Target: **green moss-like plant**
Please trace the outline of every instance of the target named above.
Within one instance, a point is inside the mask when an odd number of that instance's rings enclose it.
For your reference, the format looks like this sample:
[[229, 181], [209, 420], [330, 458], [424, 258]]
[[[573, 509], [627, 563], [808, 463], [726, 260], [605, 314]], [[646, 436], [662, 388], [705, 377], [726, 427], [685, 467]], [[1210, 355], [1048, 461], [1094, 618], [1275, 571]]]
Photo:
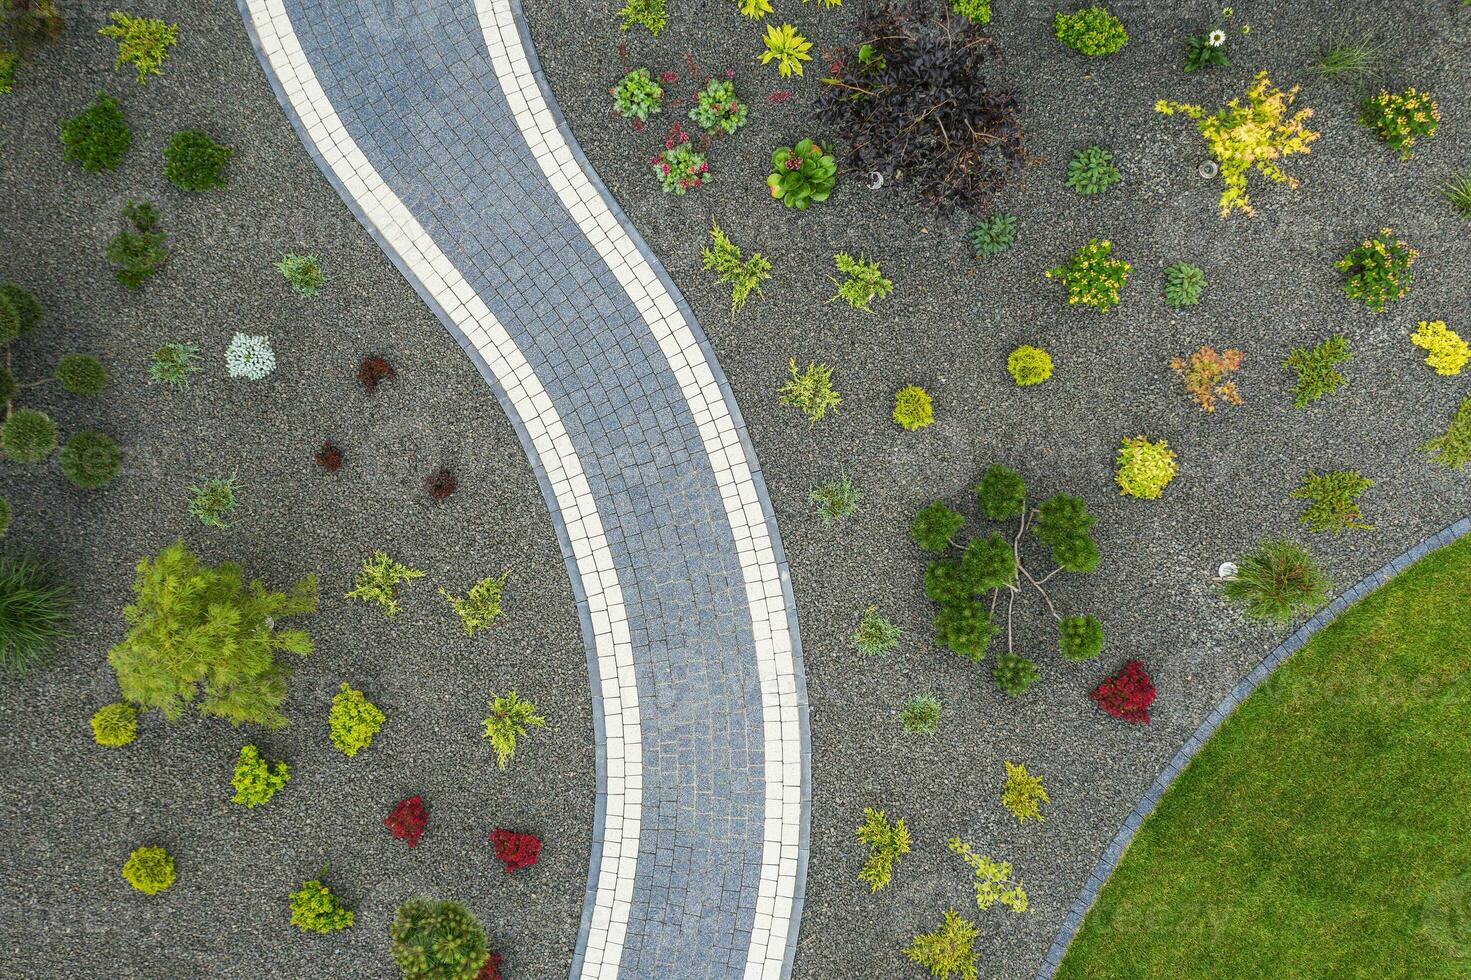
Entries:
[[1040, 805], [1051, 802], [1041, 778], [1029, 772], [1024, 765], [1018, 765], [1004, 760], [1006, 779], [1001, 798], [1002, 805], [1021, 823], [1034, 819], [1040, 822], [1045, 822]]
[[1092, 615], [1075, 615], [1062, 618], [1059, 622], [1059, 643], [1062, 656], [1071, 661], [1079, 662], [1096, 658], [1100, 653], [1104, 644], [1104, 638], [1100, 622]]
[[232, 778], [232, 785], [236, 791], [232, 801], [250, 808], [267, 803], [290, 780], [290, 766], [283, 761], [277, 761], [273, 766], [263, 758], [255, 744], [246, 744], [241, 747]]
[[296, 294], [305, 298], [314, 298], [326, 282], [326, 276], [316, 256], [288, 253], [275, 265], [277, 269], [287, 281]]
[[843, 521], [852, 515], [856, 509], [860, 494], [856, 486], [850, 478], [845, 476], [826, 481], [812, 489], [809, 494], [809, 499], [814, 505], [819, 516], [826, 526]]
[[1471, 395], [1463, 399], [1444, 433], [1427, 441], [1421, 448], [1430, 455], [1431, 461], [1455, 469], [1460, 469], [1471, 465]]
[[15, 409], [0, 427], [0, 445], [6, 457], [15, 462], [31, 465], [44, 461], [51, 455], [57, 444], [57, 433], [55, 425], [48, 415], [38, 410], [30, 409]]
[[918, 511], [911, 524], [910, 535], [917, 545], [924, 550], [935, 553], [943, 552], [950, 544], [951, 540], [964, 524], [964, 517], [941, 502], [936, 501]]
[[124, 698], [145, 710], [158, 710], [170, 721], [178, 718], [186, 705], [196, 702], [202, 714], [225, 718], [233, 724], [251, 723], [279, 729], [287, 723], [279, 707], [286, 696], [291, 667], [279, 655], [307, 656], [313, 646], [306, 630], [280, 628], [280, 620], [314, 611], [317, 605], [317, 577], [309, 574], [294, 585], [290, 593], [269, 590], [259, 579], [246, 584], [241, 565], [229, 561], [213, 567], [202, 563], [180, 539], [153, 557], [140, 560], [133, 585], [135, 601], [122, 610], [129, 627], [127, 636], [108, 653]]
[[291, 923], [304, 932], [313, 932], [324, 934], [351, 927], [355, 918], [354, 912], [348, 909], [334, 893], [320, 879], [327, 869], [323, 868], [318, 878], [302, 883], [301, 887], [290, 894]]
[[350, 759], [363, 749], [368, 748], [385, 721], [385, 715], [379, 708], [367, 699], [362, 691], [342, 682], [339, 691], [333, 697], [328, 717], [330, 738], [334, 746]]
[[51, 655], [56, 641], [68, 635], [67, 624], [71, 608], [71, 589], [55, 576], [50, 566], [34, 559], [0, 556], [0, 672], [10, 677], [22, 676], [45, 662]]
[[993, 520], [1005, 520], [1018, 516], [1024, 508], [1026, 488], [1022, 477], [1014, 470], [998, 464], [993, 464], [984, 473], [976, 488], [977, 497], [983, 513]]
[[1053, 366], [1052, 358], [1044, 349], [1029, 345], [1022, 345], [1012, 351], [1007, 360], [1007, 370], [1017, 385], [1023, 387], [1041, 384], [1051, 377]]
[[392, 559], [384, 551], [378, 551], [369, 559], [365, 560], [355, 579], [354, 588], [346, 594], [345, 598], [356, 598], [366, 602], [374, 602], [384, 608], [386, 617], [392, 619], [398, 612], [397, 591], [399, 584], [424, 576], [424, 572], [404, 565]]
[[92, 172], [116, 170], [132, 143], [132, 135], [116, 102], [106, 93], [99, 90], [92, 104], [77, 115], [63, 122], [59, 133], [66, 159], [78, 163], [84, 171]]
[[911, 839], [906, 823], [902, 818], [890, 822], [884, 811], [866, 807], [864, 811], [864, 821], [855, 831], [856, 840], [870, 849], [870, 853], [857, 877], [861, 881], [870, 885], [871, 892], [876, 892], [889, 884], [892, 879], [893, 869], [899, 858], [911, 851]]
[[1061, 42], [1087, 56], [1097, 56], [1115, 53], [1127, 43], [1128, 35], [1122, 21], [1102, 7], [1095, 5], [1070, 14], [1056, 13], [1054, 20], [1055, 34]]
[[4, 537], [11, 525], [12, 519], [12, 509], [8, 499], [0, 496], [0, 537]]
[[109, 747], [119, 747], [129, 744], [135, 740], [137, 732], [137, 711], [132, 705], [125, 702], [117, 702], [100, 707], [91, 717], [90, 722], [96, 744]]
[[502, 614], [502, 603], [505, 585], [510, 574], [509, 569], [497, 577], [484, 577], [471, 586], [465, 597], [457, 597], [443, 588], [438, 590], [460, 618], [467, 636], [473, 636], [477, 631], [489, 628]]
[[1117, 459], [1116, 481], [1123, 495], [1144, 499], [1157, 499], [1179, 470], [1176, 455], [1164, 439], [1152, 442], [1146, 436], [1141, 436], [1123, 438]]
[[515, 690], [508, 690], [504, 696], [493, 694], [490, 703], [490, 713], [484, 720], [484, 737], [491, 741], [500, 768], [505, 769], [508, 763], [514, 756], [519, 738], [528, 734], [528, 726], [541, 728], [546, 726], [546, 719], [537, 713], [537, 707], [533, 702], [521, 699]]
[[1237, 572], [1223, 581], [1221, 589], [1224, 598], [1244, 607], [1247, 617], [1286, 623], [1297, 615], [1317, 608], [1326, 600], [1332, 583], [1321, 570], [1307, 548], [1285, 539], [1267, 539], [1250, 552], [1237, 559]]
[[116, 477], [120, 469], [122, 454], [115, 441], [103, 433], [89, 430], [77, 433], [70, 438], [60, 453], [60, 464], [63, 473], [70, 482], [83, 489], [99, 489], [111, 483]]
[[1347, 379], [1337, 370], [1336, 365], [1351, 360], [1352, 356], [1348, 339], [1340, 334], [1329, 338], [1312, 348], [1301, 347], [1293, 349], [1283, 363], [1284, 368], [1297, 372], [1297, 381], [1294, 392], [1294, 407], [1303, 408], [1345, 384]]
[[171, 25], [159, 19], [133, 16], [123, 12], [112, 12], [113, 24], [100, 28], [99, 35], [116, 39], [119, 45], [114, 69], [119, 69], [125, 64], [130, 64], [136, 69], [138, 84], [144, 84], [150, 75], [160, 75], [169, 49], [177, 44], [177, 24]]
[[1289, 495], [1292, 499], [1302, 499], [1308, 502], [1300, 516], [1300, 522], [1315, 531], [1331, 531], [1338, 533], [1348, 529], [1372, 530], [1373, 525], [1364, 522], [1364, 515], [1357, 502], [1357, 497], [1372, 486], [1374, 482], [1353, 471], [1344, 470], [1321, 473], [1311, 472], [1305, 475], [1300, 485], [1292, 490]]
[[100, 393], [106, 386], [108, 378], [107, 372], [100, 360], [93, 356], [81, 354], [70, 354], [63, 357], [58, 363], [54, 373], [55, 379], [69, 392], [83, 396], [93, 396]]
[[399, 908], [389, 931], [392, 958], [401, 970], [404, 980], [476, 980], [490, 957], [484, 927], [462, 904], [452, 901], [438, 901], [417, 897], [406, 902]]
[[892, 415], [893, 421], [907, 431], [912, 431], [931, 425], [934, 420], [931, 396], [920, 386], [910, 385], [899, 390], [896, 394]]
[[1034, 661], [1008, 652], [1002, 652], [997, 655], [993, 668], [993, 680], [998, 688], [1013, 697], [1020, 697], [1040, 677]]
[[942, 709], [941, 704], [932, 693], [921, 693], [912, 697], [900, 710], [900, 719], [904, 733], [915, 735], [933, 735], [938, 732]]
[[170, 888], [176, 877], [174, 861], [164, 847], [146, 846], [133, 850], [121, 869], [121, 876], [135, 889], [150, 896]]
[[875, 656], [882, 655], [898, 644], [902, 629], [880, 614], [877, 606], [869, 606], [864, 612], [850, 640], [854, 648], [864, 655]]
[[165, 151], [165, 176], [176, 186], [186, 191], [199, 192], [225, 187], [228, 183], [223, 171], [235, 152], [232, 148], [216, 142], [199, 129], [177, 131]]

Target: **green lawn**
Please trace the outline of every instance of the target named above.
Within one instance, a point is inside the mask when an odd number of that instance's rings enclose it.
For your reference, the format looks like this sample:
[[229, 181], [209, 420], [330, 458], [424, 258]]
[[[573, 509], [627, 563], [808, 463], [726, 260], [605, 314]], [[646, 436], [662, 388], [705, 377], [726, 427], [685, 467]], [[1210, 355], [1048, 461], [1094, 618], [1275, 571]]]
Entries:
[[1471, 537], [1425, 558], [1355, 606], [1310, 641], [1240, 707], [1165, 794], [1089, 913], [1062, 963], [1060, 978], [1190, 978], [1471, 978]]

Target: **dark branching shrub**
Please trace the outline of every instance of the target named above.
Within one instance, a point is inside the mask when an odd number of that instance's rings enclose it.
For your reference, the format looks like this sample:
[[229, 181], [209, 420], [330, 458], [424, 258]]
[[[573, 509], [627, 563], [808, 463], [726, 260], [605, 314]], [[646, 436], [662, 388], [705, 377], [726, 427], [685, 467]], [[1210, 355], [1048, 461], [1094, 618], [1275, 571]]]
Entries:
[[920, 198], [934, 205], [951, 205], [979, 213], [989, 212], [991, 198], [1025, 162], [1018, 93], [987, 78], [1000, 71], [1001, 53], [982, 26], [956, 15], [940, 0], [914, 0], [908, 4], [882, 3], [866, 15], [861, 25], [862, 41], [838, 55], [833, 73], [818, 98], [817, 118], [831, 125], [848, 144], [847, 163], [854, 168], [881, 172], [913, 187]]
[[501, 828], [495, 828], [490, 835], [497, 859], [504, 864], [506, 873], [510, 873], [536, 864], [541, 848], [541, 841], [534, 834], [518, 832]]
[[98, 489], [112, 482], [120, 468], [122, 453], [115, 441], [103, 433], [88, 430], [77, 433], [70, 438], [60, 453], [60, 464], [64, 475], [75, 485], [84, 489]]
[[22, 676], [50, 656], [54, 643], [67, 635], [66, 627], [70, 606], [70, 589], [58, 580], [46, 565], [31, 559], [0, 557], [0, 671], [11, 676]]
[[233, 149], [215, 142], [203, 131], [191, 129], [176, 132], [165, 152], [165, 175], [173, 184], [186, 191], [201, 192], [226, 186], [227, 182], [223, 172], [233, 155]]
[[397, 802], [393, 810], [383, 821], [383, 825], [390, 830], [394, 837], [405, 841], [410, 849], [416, 845], [427, 825], [428, 812], [419, 794]]
[[68, 391], [74, 394], [85, 396], [93, 396], [100, 393], [106, 386], [108, 375], [101, 361], [94, 356], [81, 354], [71, 354], [63, 357], [58, 363], [54, 373], [55, 379]]
[[1230, 601], [1243, 605], [1248, 617], [1287, 622], [1300, 612], [1306, 612], [1322, 605], [1332, 584], [1305, 547], [1287, 540], [1267, 539], [1251, 552], [1238, 559], [1236, 575], [1222, 582], [1222, 595]]
[[105, 251], [105, 258], [115, 266], [116, 279], [128, 289], [137, 289], [161, 267], [170, 254], [166, 244], [168, 236], [157, 228], [160, 215], [150, 202], [130, 202], [124, 207], [124, 219], [133, 227], [118, 232], [110, 241]]
[[454, 493], [457, 488], [457, 481], [451, 472], [446, 468], [441, 468], [427, 476], [424, 481], [424, 488], [431, 498], [437, 501], [442, 501]]
[[281, 628], [281, 619], [314, 611], [318, 602], [316, 576], [303, 577], [288, 593], [269, 590], [259, 579], [246, 584], [241, 565], [228, 562], [212, 567], [201, 563], [181, 539], [163, 549], [157, 557], [140, 560], [133, 585], [136, 600], [122, 610], [129, 627], [126, 637], [108, 653], [124, 698], [144, 709], [157, 709], [169, 720], [177, 719], [186, 705], [197, 700], [201, 713], [225, 718], [233, 724], [250, 723], [282, 728], [287, 722], [279, 707], [286, 695], [291, 668], [278, 654], [308, 655], [312, 643], [306, 630]]
[[993, 667], [993, 680], [998, 688], [1013, 697], [1020, 697], [1039, 677], [1035, 662], [1007, 651], [998, 654]]
[[910, 533], [913, 540], [924, 550], [936, 553], [942, 552], [950, 545], [950, 539], [964, 526], [964, 517], [941, 502], [936, 501], [917, 512], [911, 526]]
[[474, 980], [490, 958], [484, 927], [464, 905], [449, 900], [436, 901], [421, 897], [410, 899], [400, 907], [389, 929], [392, 957], [401, 970], [404, 980]]
[[1104, 643], [1104, 638], [1101, 625], [1097, 619], [1089, 614], [1064, 617], [1059, 623], [1059, 638], [1060, 650], [1065, 658], [1072, 661], [1083, 661], [1095, 658], [1100, 654]]
[[1156, 691], [1151, 679], [1139, 660], [1129, 660], [1119, 673], [1104, 680], [1090, 693], [1090, 697], [1101, 710], [1118, 719], [1135, 724], [1148, 724], [1150, 720], [1148, 708], [1155, 698]]
[[94, 101], [87, 109], [62, 123], [60, 134], [66, 159], [76, 162], [86, 171], [115, 170], [131, 145], [132, 135], [116, 102], [104, 92], [98, 92]]
[[357, 379], [362, 386], [366, 394], [371, 395], [375, 392], [381, 382], [395, 380], [397, 376], [395, 370], [387, 359], [376, 355], [370, 355], [362, 358], [357, 371]]

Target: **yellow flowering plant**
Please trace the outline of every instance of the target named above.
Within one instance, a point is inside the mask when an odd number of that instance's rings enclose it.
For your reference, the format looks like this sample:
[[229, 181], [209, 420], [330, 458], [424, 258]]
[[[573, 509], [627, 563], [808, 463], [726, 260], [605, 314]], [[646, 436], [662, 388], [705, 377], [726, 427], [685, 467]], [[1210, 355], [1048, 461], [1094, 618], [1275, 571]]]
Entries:
[[1314, 111], [1306, 107], [1288, 115], [1300, 87], [1283, 90], [1273, 85], [1266, 72], [1260, 72], [1247, 92], [1245, 105], [1240, 99], [1233, 99], [1217, 113], [1208, 116], [1201, 105], [1158, 100], [1155, 111], [1167, 116], [1180, 113], [1193, 120], [1219, 166], [1225, 186], [1219, 202], [1221, 217], [1227, 217], [1236, 209], [1255, 216], [1247, 192], [1247, 175], [1253, 169], [1269, 179], [1295, 190], [1299, 183], [1281, 168], [1279, 161], [1287, 156], [1310, 153], [1310, 144], [1321, 136], [1306, 126]]
[[1078, 249], [1066, 264], [1049, 269], [1045, 274], [1047, 278], [1060, 280], [1067, 288], [1069, 305], [1081, 304], [1106, 312], [1119, 302], [1119, 291], [1126, 282], [1131, 266], [1125, 261], [1111, 258], [1112, 241], [1095, 239]]
[[1401, 239], [1394, 238], [1392, 228], [1382, 228], [1379, 236], [1365, 240], [1336, 263], [1335, 268], [1349, 275], [1343, 287], [1349, 297], [1363, 301], [1373, 312], [1383, 312], [1388, 302], [1401, 299], [1410, 292], [1413, 278], [1411, 268], [1419, 253]]
[[1455, 332], [1449, 329], [1444, 321], [1420, 321], [1418, 328], [1410, 337], [1412, 343], [1428, 352], [1424, 362], [1444, 377], [1458, 375], [1471, 357], [1471, 346]]
[[1419, 138], [1429, 139], [1435, 134], [1441, 117], [1439, 109], [1430, 92], [1418, 90], [1413, 85], [1401, 93], [1392, 93], [1385, 89], [1367, 98], [1363, 104], [1360, 121], [1374, 130], [1383, 141], [1399, 151], [1402, 160], [1413, 156], [1411, 148]]

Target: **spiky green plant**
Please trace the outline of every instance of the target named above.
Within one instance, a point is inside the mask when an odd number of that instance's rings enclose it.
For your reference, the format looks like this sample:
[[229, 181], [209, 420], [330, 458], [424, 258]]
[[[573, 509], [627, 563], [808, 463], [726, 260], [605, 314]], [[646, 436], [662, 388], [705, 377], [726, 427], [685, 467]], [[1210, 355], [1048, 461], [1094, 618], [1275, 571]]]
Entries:
[[901, 818], [890, 822], [884, 811], [866, 807], [864, 821], [856, 830], [855, 835], [859, 842], [870, 848], [870, 854], [857, 878], [870, 885], [871, 891], [876, 892], [890, 883], [894, 867], [900, 857], [910, 852], [911, 840], [905, 821]]
[[866, 608], [851, 638], [851, 643], [860, 653], [872, 656], [882, 655], [897, 645], [901, 632], [900, 628], [880, 614], [876, 605]]
[[1007, 652], [1002, 652], [997, 655], [993, 668], [993, 680], [998, 688], [1013, 697], [1020, 697], [1039, 677], [1035, 662], [1029, 659]]
[[1251, 551], [1236, 560], [1236, 573], [1222, 582], [1221, 590], [1224, 598], [1245, 607], [1245, 613], [1250, 618], [1286, 622], [1298, 614], [1317, 608], [1325, 601], [1331, 588], [1331, 580], [1321, 570], [1307, 548], [1285, 539], [1267, 539]]
[[71, 604], [71, 589], [58, 579], [49, 567], [36, 560], [27, 558], [0, 557], [0, 671], [12, 677], [19, 677], [44, 663], [51, 655], [57, 641], [68, 636], [67, 625]]
[[1446, 181], [1440, 188], [1440, 194], [1459, 214], [1464, 220], [1471, 221], [1471, 169], [1462, 169], [1451, 172]]
[[192, 496], [189, 506], [189, 513], [207, 526], [226, 529], [232, 526], [229, 519], [238, 506], [237, 493], [241, 487], [233, 473], [230, 477], [211, 478], [190, 489]]
[[840, 283], [837, 279], [829, 278], [838, 290], [829, 302], [842, 299], [852, 308], [866, 312], [872, 312], [872, 300], [885, 298], [893, 289], [893, 281], [883, 276], [878, 261], [870, 261], [861, 257], [856, 259], [847, 252], [838, 252], [833, 257], [837, 269], [849, 278]]
[[1344, 32], [1333, 32], [1318, 52], [1317, 70], [1321, 79], [1334, 82], [1356, 82], [1376, 72], [1382, 63], [1384, 48], [1379, 40], [1369, 35], [1355, 35]]
[[945, 911], [943, 924], [935, 930], [915, 936], [904, 953], [909, 960], [929, 970], [932, 977], [946, 980], [957, 975], [960, 980], [977, 980], [978, 974], [975, 962], [976, 954], [973, 946], [980, 933], [975, 924], [959, 915], [955, 909]]
[[460, 618], [467, 636], [473, 636], [477, 631], [488, 628], [502, 615], [502, 603], [505, 585], [510, 573], [509, 568], [499, 576], [490, 576], [482, 578], [472, 585], [465, 597], [458, 597], [441, 587], [439, 591]]
[[806, 416], [812, 424], [824, 417], [828, 411], [837, 408], [841, 403], [841, 396], [832, 386], [833, 367], [810, 361], [805, 371], [799, 373], [796, 360], [792, 358], [789, 364], [789, 380], [778, 389], [779, 403], [796, 408]]
[[763, 295], [760, 285], [764, 280], [769, 279], [772, 266], [769, 260], [759, 252], [753, 253], [749, 259], [743, 259], [741, 251], [712, 218], [711, 225], [712, 246], [702, 250], [701, 256], [704, 269], [718, 273], [720, 282], [731, 284], [731, 317], [745, 305], [750, 294], [754, 292], [758, 297]]
[[1121, 179], [1121, 174], [1111, 161], [1112, 157], [1108, 150], [1095, 145], [1077, 151], [1069, 164], [1066, 185], [1082, 196], [1092, 196], [1102, 193]]
[[1459, 469], [1471, 465], [1471, 395], [1463, 399], [1444, 433], [1424, 443], [1421, 448], [1430, 455], [1432, 461], [1453, 469]]
[[930, 692], [915, 695], [901, 708], [900, 717], [903, 730], [906, 734], [925, 735], [933, 735], [938, 731], [942, 710], [939, 700]]
[[484, 737], [491, 741], [500, 768], [504, 769], [515, 754], [519, 738], [528, 734], [528, 726], [541, 728], [546, 726], [546, 719], [537, 713], [537, 707], [533, 702], [521, 699], [515, 690], [508, 690], [504, 696], [493, 694], [490, 703], [490, 713], [484, 720]]
[[1164, 293], [1167, 304], [1176, 308], [1198, 304], [1206, 284], [1204, 273], [1200, 267], [1184, 262], [1180, 262], [1166, 268]]
[[1364, 522], [1364, 515], [1356, 499], [1373, 485], [1373, 481], [1363, 477], [1356, 471], [1344, 470], [1321, 473], [1311, 472], [1303, 477], [1301, 484], [1289, 492], [1292, 499], [1302, 499], [1308, 502], [1300, 516], [1300, 522], [1317, 531], [1332, 531], [1337, 533], [1347, 529], [1372, 530], [1373, 525]]
[[354, 588], [346, 594], [345, 598], [357, 598], [367, 602], [374, 602], [384, 608], [386, 617], [392, 619], [398, 611], [397, 588], [401, 583], [425, 576], [423, 571], [411, 568], [392, 559], [384, 551], [378, 551], [370, 558], [365, 560], [355, 579]]
[[1352, 356], [1348, 339], [1340, 334], [1329, 338], [1312, 348], [1301, 347], [1293, 349], [1283, 363], [1284, 367], [1297, 373], [1297, 381], [1294, 392], [1294, 407], [1303, 408], [1346, 383], [1346, 377], [1336, 369], [1336, 365], [1351, 360]]
[[847, 519], [855, 511], [860, 494], [856, 486], [850, 478], [844, 476], [839, 478], [831, 479], [815, 487], [810, 491], [809, 498], [825, 525], [830, 525]]

